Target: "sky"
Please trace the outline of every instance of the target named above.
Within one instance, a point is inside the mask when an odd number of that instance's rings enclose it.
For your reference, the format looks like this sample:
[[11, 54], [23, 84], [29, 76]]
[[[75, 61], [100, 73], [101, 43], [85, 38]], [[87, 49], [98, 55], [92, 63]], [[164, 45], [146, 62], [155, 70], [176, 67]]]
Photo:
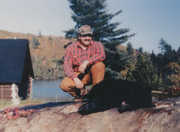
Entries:
[[[118, 28], [129, 28], [131, 33], [137, 33], [134, 37], [129, 40], [132, 44], [134, 48], [143, 47], [144, 50], [150, 52], [153, 50], [155, 52], [159, 52], [158, 44], [161, 38], [163, 38], [176, 49], [180, 46], [180, 29], [179, 31], [180, 23], [180, 0], [132, 0], [114, 0], [106, 0], [107, 12], [114, 13], [119, 10], [122, 10], [123, 12], [114, 18], [111, 22], [117, 22], [121, 23]], [[42, 35], [49, 35], [64, 36], [64, 31], [74, 27], [75, 23], [71, 19], [72, 12], [69, 6], [68, 0], [0, 0], [0, 30], [6, 30], [12, 32], [29, 33], [38, 34], [40, 31]]]

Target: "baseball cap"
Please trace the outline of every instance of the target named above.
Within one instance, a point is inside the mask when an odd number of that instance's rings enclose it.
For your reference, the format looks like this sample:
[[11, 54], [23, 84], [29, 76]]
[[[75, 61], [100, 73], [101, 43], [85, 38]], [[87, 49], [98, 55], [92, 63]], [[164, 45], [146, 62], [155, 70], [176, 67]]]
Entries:
[[78, 33], [81, 35], [92, 35], [93, 33], [91, 27], [88, 25], [83, 25], [78, 29]]

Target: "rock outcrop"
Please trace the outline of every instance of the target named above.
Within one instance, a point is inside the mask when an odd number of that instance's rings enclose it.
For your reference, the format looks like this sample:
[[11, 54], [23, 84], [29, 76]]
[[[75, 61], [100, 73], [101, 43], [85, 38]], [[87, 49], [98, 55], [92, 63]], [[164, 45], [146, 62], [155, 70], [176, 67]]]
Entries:
[[121, 113], [118, 110], [118, 108], [113, 108], [105, 111], [93, 113], [88, 115], [82, 115], [77, 112], [79, 108], [82, 104], [80, 103], [49, 103], [40, 105], [32, 106], [28, 106], [20, 109], [22, 109], [26, 111], [34, 109], [34, 112], [25, 116], [21, 116], [18, 118], [14, 119], [0, 118], [0, 132], [180, 132], [180, 97], [175, 99], [160, 101], [155, 103], [156, 107], [150, 108], [140, 109], [132, 111], [128, 111]]

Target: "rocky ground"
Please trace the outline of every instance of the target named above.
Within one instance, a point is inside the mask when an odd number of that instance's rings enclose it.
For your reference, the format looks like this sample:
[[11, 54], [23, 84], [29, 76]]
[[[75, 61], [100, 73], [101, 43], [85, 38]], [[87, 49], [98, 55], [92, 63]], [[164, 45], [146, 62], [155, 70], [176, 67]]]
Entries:
[[142, 109], [120, 113], [117, 108], [113, 108], [102, 112], [93, 113], [88, 115], [81, 115], [77, 112], [79, 108], [82, 104], [80, 103], [74, 103], [68, 102], [70, 103], [55, 102], [42, 104], [40, 105], [28, 106], [21, 108], [11, 109], [7, 109], [0, 112], [0, 132], [61, 132], [180, 132], [180, 98], [171, 99], [155, 102], [156, 107], [150, 108]]

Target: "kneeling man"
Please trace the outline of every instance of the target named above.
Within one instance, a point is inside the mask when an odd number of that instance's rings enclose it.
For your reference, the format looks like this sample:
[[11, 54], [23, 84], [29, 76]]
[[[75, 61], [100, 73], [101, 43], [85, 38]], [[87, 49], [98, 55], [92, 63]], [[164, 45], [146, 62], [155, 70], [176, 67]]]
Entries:
[[60, 87], [63, 91], [67, 92], [74, 97], [75, 101], [80, 100], [81, 100], [84, 95], [88, 93], [87, 92], [84, 86], [92, 82], [93, 86], [105, 79], [104, 78], [105, 70], [105, 66], [103, 62], [105, 59], [105, 54], [103, 45], [99, 42], [97, 42], [92, 39], [93, 33], [91, 27], [88, 25], [84, 25], [79, 28], [77, 41], [68, 46], [65, 53], [64, 62], [64, 71], [66, 76], [61, 83]]

